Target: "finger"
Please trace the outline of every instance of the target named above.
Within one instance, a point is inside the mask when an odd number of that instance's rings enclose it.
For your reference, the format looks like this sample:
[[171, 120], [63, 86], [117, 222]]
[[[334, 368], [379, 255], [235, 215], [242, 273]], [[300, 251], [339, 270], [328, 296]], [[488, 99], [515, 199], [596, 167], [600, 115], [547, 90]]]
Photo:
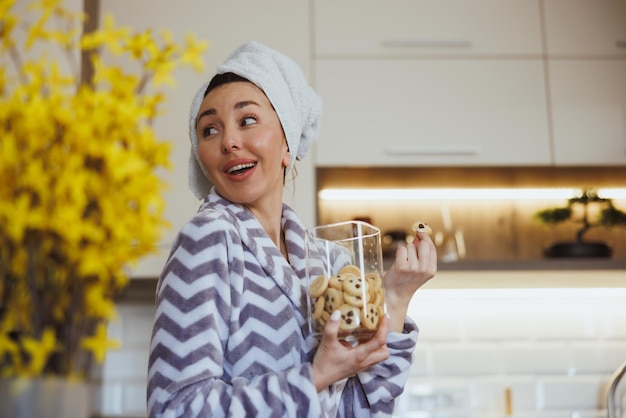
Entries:
[[388, 316], [384, 315], [379, 326], [379, 328], [374, 336], [366, 342], [358, 345], [355, 349], [359, 352], [356, 357], [361, 359], [361, 364], [366, 367], [376, 364], [388, 358], [389, 356], [389, 351], [386, 345], [389, 327], [389, 321]]
[[[422, 232], [416, 232], [415, 234], [415, 238], [420, 241], [422, 241], [433, 242], [431, 237], [429, 234]], [[414, 238], [413, 242], [417, 241]]]
[[408, 266], [407, 264], [408, 269], [413, 270], [417, 269], [419, 264], [418, 251], [418, 250], [416, 245], [411, 243], [412, 244], [407, 244], [407, 258]]
[[434, 253], [436, 252], [436, 247], [433, 241], [428, 237], [429, 238], [418, 242], [419, 247], [418, 248], [418, 252], [421, 251], [425, 252], [425, 254], [429, 256]]
[[340, 327], [341, 311], [335, 310], [331, 315], [324, 328], [322, 339], [330, 342], [337, 339], [339, 328]]
[[395, 262], [398, 263], [405, 263], [407, 259], [407, 250], [405, 245], [399, 245], [397, 248], [395, 256]]
[[435, 274], [437, 267], [437, 253], [436, 248], [433, 242], [432, 242], [428, 236], [428, 239], [417, 242], [415, 245], [417, 249], [417, 256], [422, 267], [424, 271], [427, 271], [432, 274]]
[[386, 345], [387, 338], [389, 330], [389, 318], [387, 313], [385, 313], [382, 317], [380, 322], [379, 327], [375, 335], [375, 337], [378, 341], [380, 345]]
[[407, 259], [410, 261], [414, 260], [417, 261], [418, 255], [418, 246], [421, 242], [419, 240], [416, 244], [415, 240], [414, 242], [406, 245], [407, 249]]
[[429, 243], [425, 241], [420, 241], [415, 244], [415, 245], [418, 256], [421, 260], [428, 260], [431, 252], [431, 247]]
[[436, 248], [434, 243], [429, 235], [422, 233], [417, 233], [412, 242], [418, 249], [418, 253], [422, 247], [428, 247], [432, 249], [433, 250]]
[[373, 337], [365, 342], [360, 344], [360, 346], [364, 346], [369, 351], [375, 351], [386, 345], [387, 337], [389, 329], [389, 319], [386, 313], [382, 317], [378, 328], [376, 332]]

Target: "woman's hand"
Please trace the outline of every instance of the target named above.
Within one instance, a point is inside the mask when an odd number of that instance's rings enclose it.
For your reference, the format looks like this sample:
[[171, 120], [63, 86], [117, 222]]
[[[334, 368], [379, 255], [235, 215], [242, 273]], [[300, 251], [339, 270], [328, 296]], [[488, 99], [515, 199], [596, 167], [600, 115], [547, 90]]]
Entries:
[[385, 296], [387, 309], [390, 319], [390, 331], [397, 332], [402, 332], [410, 301], [416, 291], [436, 274], [437, 268], [437, 258], [436, 247], [427, 233], [417, 232], [413, 242], [398, 248], [396, 252], [394, 263], [384, 276]]
[[389, 358], [389, 353], [386, 342], [389, 326], [389, 319], [383, 315], [377, 332], [371, 339], [353, 346], [346, 342], [338, 339], [338, 334], [341, 317], [339, 311], [335, 311], [325, 326], [321, 341], [313, 360], [313, 378], [318, 392], [337, 381], [353, 376], [358, 372]]

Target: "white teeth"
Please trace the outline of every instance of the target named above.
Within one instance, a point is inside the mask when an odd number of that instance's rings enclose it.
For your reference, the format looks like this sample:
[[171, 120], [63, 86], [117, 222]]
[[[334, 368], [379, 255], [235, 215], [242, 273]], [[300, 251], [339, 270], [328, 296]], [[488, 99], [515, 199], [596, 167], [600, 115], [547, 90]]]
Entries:
[[247, 168], [251, 168], [255, 166], [255, 163], [250, 163], [246, 164], [241, 164], [233, 167], [228, 170], [228, 173], [232, 173], [236, 171], [242, 170]]

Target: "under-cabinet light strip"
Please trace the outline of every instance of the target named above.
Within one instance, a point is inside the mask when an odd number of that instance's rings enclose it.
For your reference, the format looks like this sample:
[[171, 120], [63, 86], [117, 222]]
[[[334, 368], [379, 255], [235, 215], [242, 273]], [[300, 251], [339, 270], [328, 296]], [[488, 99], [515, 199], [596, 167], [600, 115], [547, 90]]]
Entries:
[[[440, 188], [382, 189], [328, 188], [319, 191], [318, 196], [321, 200], [332, 201], [359, 200], [377, 201], [394, 200], [536, 200], [540, 199], [561, 200], [566, 200], [581, 194], [581, 188]], [[602, 188], [597, 191], [599, 197], [614, 199], [626, 199], [626, 188]]]

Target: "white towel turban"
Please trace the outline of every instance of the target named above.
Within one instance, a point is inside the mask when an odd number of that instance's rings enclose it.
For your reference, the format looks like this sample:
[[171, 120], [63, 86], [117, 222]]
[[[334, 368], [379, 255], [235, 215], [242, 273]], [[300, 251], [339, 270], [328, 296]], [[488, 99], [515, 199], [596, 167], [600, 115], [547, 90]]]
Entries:
[[[248, 42], [237, 48], [222, 65], [217, 68], [217, 74], [234, 73], [249, 80], [262, 90], [274, 107], [284, 131], [291, 156], [290, 168], [296, 160], [304, 157], [319, 134], [322, 101], [315, 91], [309, 86], [300, 67], [288, 57], [258, 42]], [[212, 186], [198, 157], [198, 139], [196, 133], [196, 119], [208, 85], [208, 81], [198, 91], [192, 100], [189, 122], [189, 129], [191, 144], [191, 153], [189, 161], [189, 187], [198, 199], [204, 199]]]

